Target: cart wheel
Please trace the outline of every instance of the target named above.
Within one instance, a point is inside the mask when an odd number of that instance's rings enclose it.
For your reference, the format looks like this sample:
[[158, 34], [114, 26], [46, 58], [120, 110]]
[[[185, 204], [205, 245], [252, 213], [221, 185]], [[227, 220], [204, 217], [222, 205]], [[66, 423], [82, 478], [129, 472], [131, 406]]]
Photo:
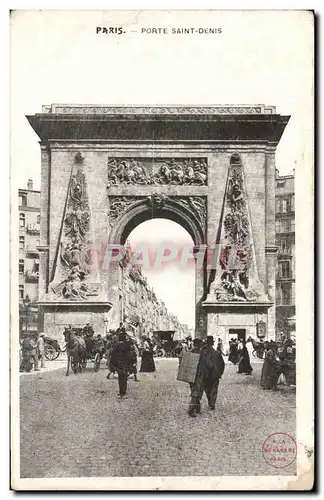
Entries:
[[55, 357], [52, 359], [55, 360], [59, 357], [60, 353], [60, 351], [56, 350], [55, 353]]
[[51, 345], [46, 345], [44, 351], [45, 357], [47, 360], [51, 360], [51, 361], [56, 359], [57, 358], [59, 354], [54, 347], [50, 346]]
[[98, 353], [96, 353], [94, 360], [94, 371], [97, 372], [100, 367], [100, 363], [101, 359], [100, 358], [100, 354]]

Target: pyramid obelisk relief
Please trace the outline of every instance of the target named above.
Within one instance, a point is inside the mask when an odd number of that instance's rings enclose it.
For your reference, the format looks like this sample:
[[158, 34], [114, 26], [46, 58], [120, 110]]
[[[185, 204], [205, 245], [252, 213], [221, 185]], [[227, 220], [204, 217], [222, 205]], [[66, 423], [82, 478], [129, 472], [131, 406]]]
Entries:
[[218, 240], [216, 246], [216, 263], [215, 278], [211, 284], [207, 301], [226, 303], [235, 301], [246, 302], [267, 302], [268, 298], [265, 293], [264, 286], [259, 279], [258, 275], [248, 202], [245, 184], [243, 166], [240, 156], [236, 153], [231, 156], [226, 186]]
[[64, 210], [56, 255], [53, 268], [53, 278], [49, 288], [49, 298], [66, 301], [90, 300], [93, 296], [97, 298], [100, 292], [100, 280], [99, 271], [95, 261], [95, 254], [92, 249], [90, 210], [88, 197], [83, 155], [77, 152], [71, 173]]

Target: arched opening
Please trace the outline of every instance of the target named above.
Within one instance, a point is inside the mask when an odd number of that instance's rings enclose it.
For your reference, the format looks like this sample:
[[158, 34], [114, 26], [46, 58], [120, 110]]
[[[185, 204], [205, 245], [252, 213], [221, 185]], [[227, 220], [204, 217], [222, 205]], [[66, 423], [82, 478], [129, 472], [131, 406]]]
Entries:
[[[163, 297], [168, 303], [168, 308], [174, 316], [179, 309], [180, 323], [187, 324], [192, 334], [203, 336], [206, 329], [206, 323], [201, 305], [205, 293], [206, 271], [203, 263], [206, 233], [206, 210], [204, 202], [198, 197], [170, 197], [157, 194], [145, 197], [129, 198], [125, 197], [117, 199], [117, 204], [121, 213], [115, 211], [116, 199], [110, 198], [111, 206], [113, 210], [113, 218], [108, 241], [110, 246], [126, 245], [129, 237], [136, 228], [142, 225], [147, 228], [145, 234], [148, 247], [152, 246], [152, 228], [160, 237], [160, 242], [166, 239], [182, 249], [177, 248], [174, 265], [190, 269], [191, 275], [192, 293], [191, 306], [187, 308], [187, 316], [177, 306], [172, 308], [172, 299], [167, 300], [166, 294], [162, 293]], [[118, 270], [115, 265], [110, 268], [108, 282], [110, 302], [117, 305], [112, 308], [111, 314], [112, 324], [117, 325], [124, 319], [125, 307], [125, 295], [123, 289], [120, 266], [123, 264], [120, 261]], [[177, 228], [178, 232], [172, 230], [173, 236], [171, 240], [169, 228], [164, 237], [159, 230], [159, 225], [164, 218], [164, 223], [169, 222], [169, 227]], [[169, 290], [179, 288], [174, 273], [170, 273]], [[179, 234], [181, 240], [181, 233], [186, 235], [187, 240], [181, 244], [178, 240]], [[162, 276], [166, 278], [167, 274], [164, 272]], [[182, 294], [186, 293], [184, 286]], [[166, 269], [163, 263], [162, 269]], [[190, 320], [186, 320], [189, 314]], [[178, 299], [173, 301], [178, 303]]]
[[193, 257], [194, 242], [192, 236], [180, 224], [166, 218], [155, 218], [139, 223], [135, 226], [134, 221], [126, 225], [120, 241], [126, 246], [126, 255], [119, 268], [119, 281], [122, 281], [122, 296], [119, 304], [120, 310], [120, 320], [126, 323], [136, 336], [140, 337], [145, 334], [156, 335], [160, 332], [174, 332], [174, 340], [183, 339], [189, 336], [194, 337], [196, 304], [195, 289], [195, 261]]

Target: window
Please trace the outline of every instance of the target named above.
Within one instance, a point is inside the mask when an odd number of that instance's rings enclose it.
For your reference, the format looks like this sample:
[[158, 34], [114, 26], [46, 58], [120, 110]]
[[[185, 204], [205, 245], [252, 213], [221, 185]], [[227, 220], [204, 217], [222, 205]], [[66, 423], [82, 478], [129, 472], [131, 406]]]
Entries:
[[281, 240], [280, 240], [278, 245], [279, 247], [279, 253], [288, 254], [292, 253], [291, 252], [291, 243], [289, 240], [283, 239]]
[[19, 198], [19, 206], [26, 206], [26, 196], [22, 195], [20, 195]]
[[288, 198], [287, 198], [286, 202], [287, 212], [291, 212], [292, 210], [292, 198], [290, 197]]
[[283, 220], [282, 223], [282, 232], [291, 232], [291, 220]]
[[24, 259], [19, 259], [19, 274], [24, 274]]
[[290, 284], [286, 284], [282, 286], [282, 304], [285, 305], [290, 305], [291, 303], [291, 286]]
[[276, 212], [279, 213], [281, 212], [281, 201], [280, 199], [276, 199]]
[[25, 226], [25, 215], [24, 213], [20, 213], [19, 218], [19, 226], [20, 228], [24, 228]]
[[40, 214], [37, 214], [37, 224], [41, 223], [40, 222]]
[[39, 271], [39, 264], [38, 262], [34, 262], [33, 271], [33, 272], [38, 273]]
[[288, 261], [283, 261], [281, 262], [280, 263], [280, 277], [283, 278], [290, 278], [290, 262]]
[[24, 287], [23, 285], [19, 285], [19, 298], [22, 299], [24, 298]]
[[20, 250], [24, 250], [25, 244], [25, 240], [24, 236], [19, 236], [19, 248]]
[[288, 200], [284, 199], [282, 201], [282, 213], [286, 213], [287, 211], [287, 201]]

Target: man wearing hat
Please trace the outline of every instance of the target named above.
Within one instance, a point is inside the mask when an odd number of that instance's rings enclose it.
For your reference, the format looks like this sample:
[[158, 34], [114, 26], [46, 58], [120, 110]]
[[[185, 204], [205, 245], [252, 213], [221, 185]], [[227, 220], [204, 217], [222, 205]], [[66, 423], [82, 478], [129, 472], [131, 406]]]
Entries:
[[37, 350], [38, 358], [40, 359], [41, 363], [41, 368], [45, 368], [45, 336], [44, 332], [41, 332], [38, 337], [37, 344]]
[[219, 381], [225, 369], [225, 364], [221, 353], [213, 348], [214, 342], [213, 336], [207, 336], [206, 343], [200, 352], [200, 357], [197, 369], [196, 378], [191, 390], [191, 395], [188, 413], [192, 417], [196, 417], [196, 413], [200, 413], [200, 401], [205, 391], [206, 394], [210, 410], [215, 410], [215, 405], [217, 396]]

